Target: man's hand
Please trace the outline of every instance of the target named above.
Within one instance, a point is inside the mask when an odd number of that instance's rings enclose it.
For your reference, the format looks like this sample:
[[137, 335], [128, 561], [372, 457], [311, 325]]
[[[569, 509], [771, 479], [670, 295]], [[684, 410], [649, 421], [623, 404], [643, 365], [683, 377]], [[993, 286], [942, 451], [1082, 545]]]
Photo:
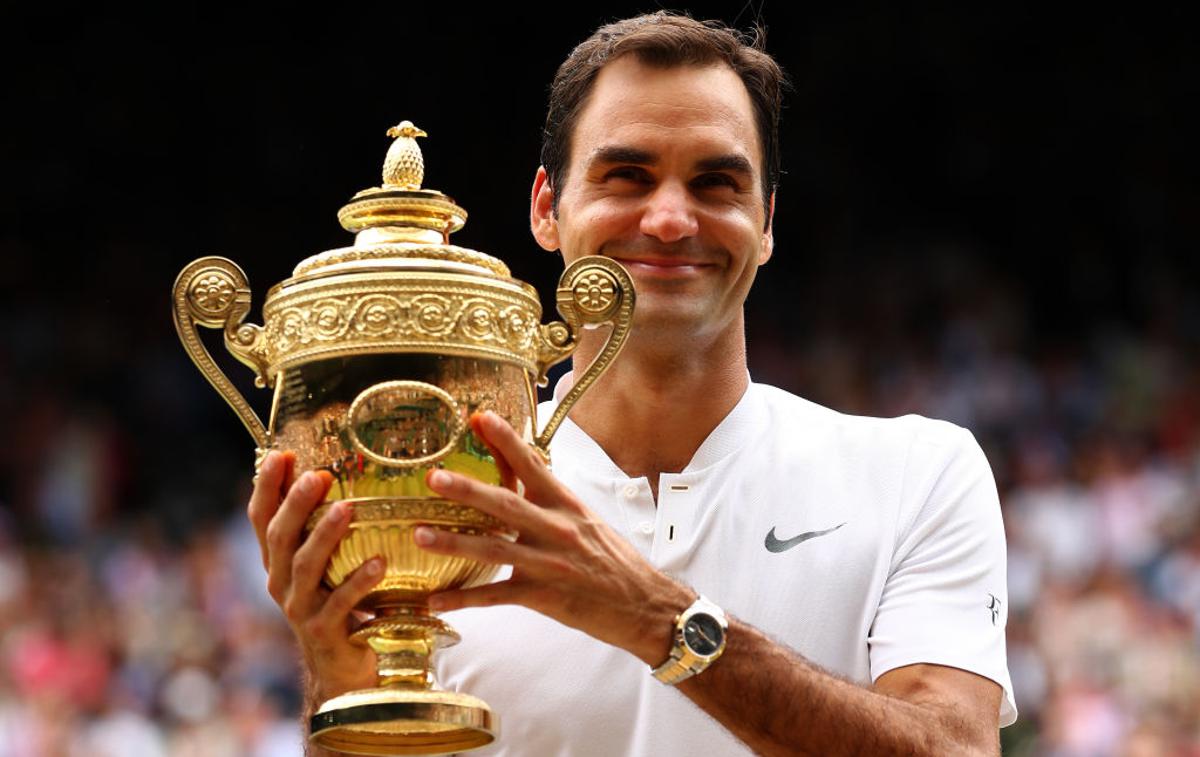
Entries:
[[294, 481], [294, 455], [272, 451], [263, 461], [248, 508], [248, 515], [256, 533], [268, 575], [268, 591], [281, 608], [298, 641], [310, 674], [309, 697], [319, 701], [352, 689], [372, 687], [376, 682], [374, 652], [349, 640], [352, 624], [351, 611], [383, 575], [383, 559], [377, 556], [359, 568], [331, 593], [321, 582], [328, 561], [350, 523], [350, 509], [347, 503], [335, 502], [307, 538], [303, 538], [304, 525], [314, 509], [323, 501], [333, 480], [327, 472], [309, 472]]
[[[694, 593], [658, 571], [554, 477], [538, 453], [499, 416], [490, 412], [471, 416], [471, 428], [490, 447], [508, 487], [486, 485], [468, 477], [440, 470], [428, 474], [428, 486], [443, 496], [468, 504], [505, 522], [520, 534], [514, 543], [496, 537], [459, 534], [428, 527], [417, 528], [414, 537], [418, 545], [431, 552], [460, 555], [491, 564], [513, 565], [511, 579], [470, 589], [443, 592], [430, 598], [430, 608], [439, 611], [502, 604], [520, 604], [632, 653], [651, 665], [659, 665], [669, 654], [672, 619], [695, 600]], [[524, 496], [516, 492], [515, 478], [524, 484]]]
[[[435, 470], [428, 475], [429, 486], [444, 496], [469, 504], [502, 520], [521, 534], [516, 542], [420, 527], [413, 535], [418, 545], [433, 552], [462, 555], [491, 564], [512, 564], [511, 579], [472, 589], [444, 592], [429, 599], [434, 610], [502, 604], [521, 604], [637, 655], [649, 665], [659, 665], [668, 655], [673, 618], [693, 601], [694, 593], [659, 572], [552, 476], [539, 455], [499, 417], [487, 412], [470, 419], [475, 433], [489, 445], [500, 466], [504, 487], [489, 486], [460, 475]], [[995, 755], [1000, 687], [992, 681], [961, 670], [934, 665], [914, 665], [881, 675], [874, 691], [832, 676], [751, 626], [732, 617], [726, 653], [702, 675], [684, 681], [677, 688], [759, 754], [820, 754]], [[525, 485], [524, 497], [516, 492], [518, 479]]]

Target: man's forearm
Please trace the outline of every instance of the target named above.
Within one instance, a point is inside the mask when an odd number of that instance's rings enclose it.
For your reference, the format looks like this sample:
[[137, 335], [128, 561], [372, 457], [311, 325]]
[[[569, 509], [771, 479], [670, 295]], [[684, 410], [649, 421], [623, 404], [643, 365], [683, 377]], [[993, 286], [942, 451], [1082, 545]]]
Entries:
[[301, 714], [301, 726], [304, 743], [304, 751], [305, 757], [336, 757], [342, 753], [328, 750], [318, 746], [311, 741], [310, 723], [313, 716], [327, 697], [322, 696], [318, 689], [318, 685], [309, 666], [305, 665], [303, 673], [302, 683], [304, 698]]
[[756, 752], [768, 755], [818, 754], [823, 755], [891, 755], [996, 754], [999, 744], [983, 745], [979, 727], [950, 707], [908, 701], [853, 684], [829, 674], [745, 623], [732, 618], [727, 647], [722, 657], [700, 675], [682, 682], [677, 688]]

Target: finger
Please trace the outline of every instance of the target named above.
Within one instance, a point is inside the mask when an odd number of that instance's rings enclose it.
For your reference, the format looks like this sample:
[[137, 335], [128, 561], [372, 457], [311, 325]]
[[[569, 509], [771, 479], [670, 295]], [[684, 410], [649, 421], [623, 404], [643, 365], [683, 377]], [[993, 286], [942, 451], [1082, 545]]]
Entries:
[[295, 553], [306, 521], [313, 510], [324, 497], [331, 483], [331, 476], [325, 471], [311, 471], [301, 476], [290, 489], [267, 526], [266, 541], [268, 552], [268, 588], [273, 598], [279, 601], [285, 596], [292, 580], [291, 571]]
[[353, 610], [370, 592], [383, 576], [385, 565], [384, 557], [375, 556], [354, 571], [335, 590], [330, 593], [320, 611], [313, 616], [306, 625], [306, 631], [317, 640], [333, 640], [344, 639], [349, 630], [349, 619]]
[[486, 484], [468, 476], [435, 468], [426, 475], [427, 484], [436, 494], [473, 506], [522, 532], [542, 533], [550, 526], [548, 513], [540, 507], [510, 490]]
[[266, 536], [267, 526], [277, 510], [282, 499], [281, 488], [286, 476], [287, 461], [284, 455], [277, 451], [271, 451], [261, 463], [247, 510], [248, 517], [254, 529], [260, 548], [264, 568], [268, 566]]
[[296, 477], [295, 463], [296, 459], [295, 452], [289, 450], [283, 452], [285, 464], [285, 473], [283, 479], [283, 484], [282, 491], [285, 495], [295, 483]]
[[468, 589], [451, 590], [430, 595], [428, 602], [431, 611], [441, 613], [471, 607], [485, 607], [506, 604], [516, 604], [527, 605], [529, 590], [526, 585], [519, 584], [511, 580], [506, 580]]
[[555, 498], [561, 488], [557, 480], [553, 476], [544, 459], [533, 447], [520, 437], [510, 424], [493, 411], [487, 411], [479, 415], [476, 426], [473, 426], [490, 447], [498, 451], [511, 467], [518, 478], [523, 481], [532, 499], [544, 494]]
[[469, 419], [469, 424], [475, 436], [483, 442], [491, 454], [497, 466], [501, 480], [501, 486], [517, 492], [517, 477], [507, 459], [487, 438], [480, 425], [483, 421], [483, 412], [475, 412]]
[[455, 555], [491, 565], [511, 565], [522, 570], [543, 573], [551, 571], [559, 575], [566, 573], [567, 569], [560, 558], [522, 544], [494, 536], [459, 533], [427, 526], [419, 526], [414, 531], [414, 541], [420, 548], [433, 553]]
[[335, 501], [297, 550], [293, 559], [292, 572], [291, 598], [303, 597], [305, 602], [315, 597], [331, 557], [348, 528], [351, 511], [349, 503]]

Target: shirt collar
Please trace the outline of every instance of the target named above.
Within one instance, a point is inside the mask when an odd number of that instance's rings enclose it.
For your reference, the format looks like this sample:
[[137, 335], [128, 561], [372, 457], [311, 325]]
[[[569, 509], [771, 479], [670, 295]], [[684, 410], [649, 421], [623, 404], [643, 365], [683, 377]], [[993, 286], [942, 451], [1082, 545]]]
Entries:
[[[761, 387], [751, 381], [737, 404], [713, 430], [700, 446], [682, 473], [696, 473], [711, 467], [753, 444], [755, 438], [766, 426], [769, 414]], [[599, 445], [568, 417], [562, 423], [552, 441], [552, 450], [563, 450], [580, 468], [594, 472], [598, 476], [621, 478], [628, 477], [608, 456]], [[538, 411], [542, 418], [548, 418], [573, 383], [572, 372], [566, 372], [555, 385], [553, 399]]]

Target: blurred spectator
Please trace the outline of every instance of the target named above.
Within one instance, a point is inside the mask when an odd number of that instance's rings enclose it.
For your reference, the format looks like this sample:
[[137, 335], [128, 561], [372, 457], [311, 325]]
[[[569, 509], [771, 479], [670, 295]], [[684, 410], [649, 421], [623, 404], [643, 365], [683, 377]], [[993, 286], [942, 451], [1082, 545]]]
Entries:
[[[918, 412], [967, 425], [981, 441], [997, 475], [1009, 541], [1009, 662], [1022, 720], [1001, 734], [1006, 753], [1018, 755], [1200, 755], [1200, 369], [1186, 319], [1155, 322], [1153, 330], [1107, 324], [1082, 332], [1068, 344], [1038, 342], [1020, 311], [1020, 294], [980, 266], [959, 268], [945, 287], [925, 280], [934, 264], [888, 269], [888, 293], [867, 317], [847, 306], [861, 282], [850, 276], [815, 277], [812, 322], [799, 331], [767, 313], [750, 314], [753, 375], [843, 411], [883, 415]], [[71, 385], [8, 377], [7, 414], [22, 443], [0, 450], [0, 757], [40, 755], [293, 755], [301, 752], [297, 666], [290, 633], [267, 594], [258, 547], [243, 514], [251, 455], [234, 418], [196, 410], [219, 405], [166, 334], [159, 348], [127, 353], [141, 379], [133, 385], [95, 375]], [[20, 330], [45, 323], [18, 320], [10, 347], [44, 343]], [[753, 307], [770, 305], [772, 281], [766, 278]], [[906, 320], [904, 313], [940, 313], [946, 317]]]

